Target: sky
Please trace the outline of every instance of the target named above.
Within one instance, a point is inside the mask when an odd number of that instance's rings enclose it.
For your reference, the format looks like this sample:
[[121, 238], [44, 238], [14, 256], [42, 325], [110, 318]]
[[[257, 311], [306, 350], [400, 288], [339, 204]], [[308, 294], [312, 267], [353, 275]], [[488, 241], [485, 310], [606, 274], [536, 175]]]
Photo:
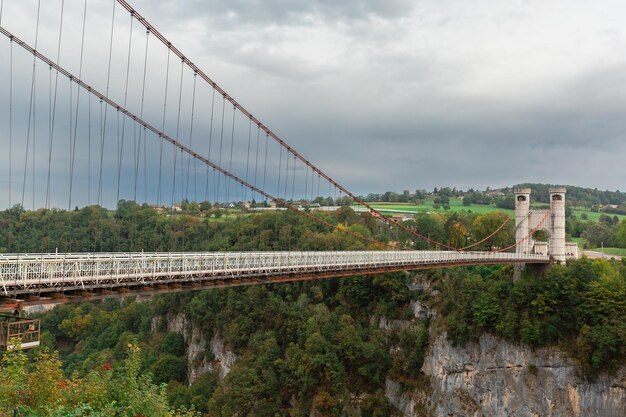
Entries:
[[[530, 182], [577, 185], [603, 189], [625, 189], [626, 167], [626, 29], [622, 17], [626, 15], [626, 3], [619, 1], [546, 0], [540, 1], [420, 1], [398, 0], [377, 1], [213, 0], [137, 0], [129, 2], [201, 69], [294, 148], [356, 194], [446, 187], [485, 189]], [[94, 42], [86, 54], [104, 54], [107, 50], [111, 8], [110, 0], [88, 0]], [[3, 25], [19, 32], [34, 15], [35, 1], [6, 0]], [[67, 0], [66, 25], [79, 29], [83, 0]], [[42, 23], [41, 45], [50, 44], [49, 55], [55, 55], [54, 41], [58, 24]], [[106, 64], [86, 64], [84, 73], [103, 89]], [[80, 49], [77, 44], [63, 49], [60, 60], [75, 69]], [[0, 54], [7, 57], [8, 41], [2, 39]], [[112, 79], [123, 80], [123, 70], [114, 71]], [[47, 1], [52, 16], [59, 6]], [[22, 36], [32, 40], [32, 28]], [[122, 60], [124, 48], [115, 52]], [[134, 45], [140, 55], [139, 41]], [[0, 89], [6, 95], [5, 82]]]

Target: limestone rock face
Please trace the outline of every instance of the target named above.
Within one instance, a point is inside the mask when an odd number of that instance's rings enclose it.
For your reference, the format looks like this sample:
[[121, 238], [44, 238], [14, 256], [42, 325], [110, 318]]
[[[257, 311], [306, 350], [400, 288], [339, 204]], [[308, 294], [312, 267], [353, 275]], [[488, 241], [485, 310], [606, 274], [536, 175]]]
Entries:
[[385, 382], [385, 395], [393, 406], [400, 411], [403, 416], [420, 417], [427, 417], [431, 416], [429, 392], [404, 392], [398, 382], [388, 378]]
[[427, 307], [425, 304], [418, 300], [414, 300], [410, 302], [410, 307], [412, 311], [415, 318], [420, 319], [430, 319], [437, 315], [435, 311]]
[[[432, 342], [423, 367], [423, 372], [430, 377], [432, 392], [430, 402], [435, 416], [472, 416], [549, 417], [553, 416], [598, 417], [626, 417], [626, 367], [613, 377], [604, 376], [592, 383], [579, 378], [575, 362], [553, 348], [532, 349], [486, 334], [480, 337], [479, 342], [462, 347], [453, 347], [446, 339], [445, 334], [439, 334]], [[406, 416], [417, 416], [410, 413], [410, 407], [399, 407]]]
[[190, 330], [187, 331], [188, 335], [184, 336], [187, 346], [186, 352], [187, 356], [188, 372], [188, 379], [190, 385], [199, 377], [207, 372], [214, 370], [214, 367], [210, 360], [206, 357], [205, 352], [207, 344], [202, 330], [197, 326], [191, 325]]
[[219, 373], [219, 377], [222, 381], [230, 371], [233, 364], [237, 358], [235, 354], [224, 347], [224, 342], [218, 335], [214, 335], [210, 343], [210, 348], [213, 355], [215, 359], [214, 364], [214, 369]]
[[[188, 368], [188, 380], [190, 385], [199, 377], [207, 372], [217, 372], [221, 382], [230, 371], [233, 364], [237, 358], [235, 354], [227, 349], [223, 340], [219, 335], [215, 334], [207, 344], [206, 337], [206, 330], [196, 325], [190, 321], [182, 314], [168, 314], [165, 318], [165, 327], [167, 331], [179, 333], [183, 336], [186, 344], [186, 352]], [[158, 321], [163, 318], [154, 318], [151, 329], [155, 332], [158, 327]], [[207, 349], [210, 351], [211, 355], [207, 355]]]

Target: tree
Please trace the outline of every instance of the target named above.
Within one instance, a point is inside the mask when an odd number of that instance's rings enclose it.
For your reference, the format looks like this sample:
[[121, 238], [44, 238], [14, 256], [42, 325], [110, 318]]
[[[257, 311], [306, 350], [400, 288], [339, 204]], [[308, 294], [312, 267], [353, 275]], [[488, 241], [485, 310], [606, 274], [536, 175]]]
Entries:
[[505, 221], [509, 220], [508, 227], [506, 226], [479, 246], [477, 248], [489, 249], [493, 247], [504, 247], [513, 242], [513, 234], [514, 224], [505, 213], [491, 212], [476, 217], [472, 225], [472, 239], [474, 242], [478, 242], [488, 237], [502, 226]]
[[466, 246], [467, 240], [469, 236], [469, 232], [465, 225], [461, 222], [456, 221], [452, 224], [450, 228], [450, 236], [449, 241], [451, 246], [459, 248]]
[[[423, 213], [418, 213], [413, 220], [405, 223], [410, 227], [414, 227], [417, 232], [424, 236], [436, 241], [440, 241], [443, 240], [443, 225], [439, 216], [435, 216]], [[424, 249], [428, 248], [428, 244], [419, 238], [415, 238], [414, 244], [416, 249]]]
[[335, 216], [338, 222], [343, 224], [350, 225], [356, 223], [358, 219], [358, 216], [352, 208], [348, 206], [342, 206], [335, 212]]
[[415, 192], [415, 199], [420, 200], [422, 200], [426, 198], [428, 193], [424, 190], [417, 189]]
[[21, 344], [19, 340], [15, 341], [16, 348], [3, 354], [0, 360], [0, 410], [10, 410], [25, 400], [27, 396], [26, 384], [27, 376], [26, 365], [28, 358], [21, 349]]
[[614, 242], [615, 234], [613, 229], [604, 223], [598, 223], [589, 227], [583, 232], [581, 236], [588, 242], [590, 247], [594, 248], [602, 246], [612, 246]]
[[507, 196], [501, 197], [496, 200], [496, 206], [500, 208], [508, 209], [512, 210], [515, 209], [515, 199], [513, 194], [508, 194]]
[[626, 248], [626, 219], [624, 219], [618, 224], [617, 229], [615, 235], [615, 242], [617, 246], [622, 248]]

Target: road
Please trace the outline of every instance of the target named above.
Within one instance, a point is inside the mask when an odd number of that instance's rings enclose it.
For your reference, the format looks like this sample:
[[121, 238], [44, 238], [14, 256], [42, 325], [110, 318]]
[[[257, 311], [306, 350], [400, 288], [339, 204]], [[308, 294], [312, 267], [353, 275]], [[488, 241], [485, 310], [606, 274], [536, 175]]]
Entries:
[[603, 253], [604, 252], [595, 251], [585, 250], [581, 252], [591, 259], [612, 259], [621, 260], [622, 258], [621, 256]]

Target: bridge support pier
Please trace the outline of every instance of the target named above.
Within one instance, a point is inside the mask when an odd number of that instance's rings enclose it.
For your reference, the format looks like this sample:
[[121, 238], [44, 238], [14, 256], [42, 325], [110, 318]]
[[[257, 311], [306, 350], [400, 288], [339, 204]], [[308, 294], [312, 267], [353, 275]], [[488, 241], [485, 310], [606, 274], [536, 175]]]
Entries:
[[[552, 262], [563, 264], [569, 259], [577, 258], [576, 243], [566, 243], [565, 220], [565, 197], [566, 191], [565, 187], [554, 187], [549, 190], [550, 209], [530, 209], [530, 198], [531, 190], [527, 188], [515, 189], [515, 209], [516, 223], [515, 236], [517, 245], [516, 254], [536, 254], [549, 255]], [[534, 240], [533, 233], [541, 229], [549, 234], [548, 242]]]
[[545, 264], [535, 263], [530, 264], [515, 264], [513, 277], [513, 281], [516, 282], [520, 280], [522, 276], [522, 274], [526, 271], [532, 275], [532, 276], [536, 276], [543, 277], [550, 266], [549, 262]]

